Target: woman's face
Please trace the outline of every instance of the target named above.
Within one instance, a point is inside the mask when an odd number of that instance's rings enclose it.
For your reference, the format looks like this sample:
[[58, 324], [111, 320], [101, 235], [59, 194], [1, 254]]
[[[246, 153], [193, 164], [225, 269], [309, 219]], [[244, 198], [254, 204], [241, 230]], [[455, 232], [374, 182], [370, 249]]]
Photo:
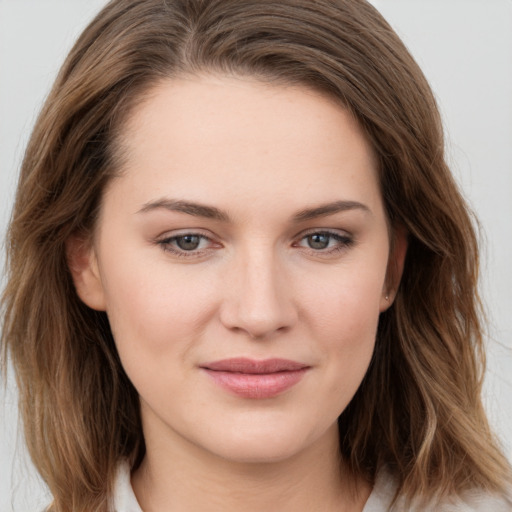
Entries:
[[93, 247], [70, 258], [78, 293], [89, 306], [107, 312], [123, 366], [140, 396], [145, 438], [205, 451], [234, 461], [284, 460], [318, 443], [337, 440], [337, 420], [359, 387], [372, 356], [379, 314], [390, 305], [386, 277], [389, 261], [389, 235], [372, 151], [353, 118], [334, 101], [305, 88], [263, 84], [247, 79], [206, 76], [165, 81], [135, 110], [123, 134], [123, 169], [105, 191]]

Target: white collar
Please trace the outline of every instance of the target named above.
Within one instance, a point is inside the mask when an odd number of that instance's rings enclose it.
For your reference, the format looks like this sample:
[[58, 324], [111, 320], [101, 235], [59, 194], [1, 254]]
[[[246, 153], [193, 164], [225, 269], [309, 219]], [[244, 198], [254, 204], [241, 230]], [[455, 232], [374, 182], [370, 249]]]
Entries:
[[[455, 500], [433, 508], [422, 508], [423, 511], [436, 512], [491, 512], [511, 512], [510, 504], [512, 502], [502, 498], [494, 497], [483, 492], [476, 492], [466, 494], [464, 501]], [[127, 462], [123, 462], [119, 466], [114, 487], [113, 505], [112, 512], [143, 512], [133, 491], [131, 484], [130, 466]], [[381, 470], [378, 475], [373, 489], [362, 512], [384, 512], [388, 511], [396, 491], [396, 485], [394, 480], [386, 470]], [[400, 504], [400, 499], [393, 510], [405, 511], [405, 507]]]
[[[127, 462], [124, 462], [119, 465], [114, 488], [113, 505], [112, 512], [143, 512], [138, 502], [131, 485], [131, 475], [130, 468]], [[375, 486], [362, 512], [383, 512], [388, 509], [394, 495], [395, 489], [391, 479], [386, 477], [386, 474], [381, 473], [377, 479]]]
[[114, 488], [113, 503], [112, 512], [142, 512], [142, 510], [133, 491], [131, 484], [131, 476], [130, 467], [127, 462], [123, 462], [119, 465]]

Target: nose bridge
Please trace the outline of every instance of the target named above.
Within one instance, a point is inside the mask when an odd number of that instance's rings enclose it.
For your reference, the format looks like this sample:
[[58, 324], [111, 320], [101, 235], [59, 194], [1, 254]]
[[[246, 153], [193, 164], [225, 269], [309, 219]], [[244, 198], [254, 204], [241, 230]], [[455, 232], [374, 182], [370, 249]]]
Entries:
[[269, 243], [252, 244], [239, 252], [233, 267], [234, 274], [230, 280], [233, 285], [229, 291], [224, 310], [224, 322], [226, 326], [232, 329], [244, 331], [254, 338], [262, 338], [280, 330], [284, 330], [292, 326], [296, 315], [287, 278], [284, 267], [275, 250]]

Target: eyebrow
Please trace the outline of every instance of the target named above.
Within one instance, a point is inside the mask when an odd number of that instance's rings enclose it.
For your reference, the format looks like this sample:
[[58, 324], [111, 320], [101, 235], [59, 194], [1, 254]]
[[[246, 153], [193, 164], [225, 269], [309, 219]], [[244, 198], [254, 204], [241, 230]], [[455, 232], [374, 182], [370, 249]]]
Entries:
[[194, 216], [217, 220], [225, 222], [229, 222], [229, 215], [218, 208], [193, 202], [169, 199], [160, 199], [145, 204], [138, 213], [145, 213], [160, 209], [184, 213]]
[[367, 213], [372, 213], [368, 206], [356, 201], [345, 201], [342, 200], [328, 203], [315, 207], [302, 210], [296, 213], [293, 217], [293, 222], [300, 222], [331, 215], [341, 212], [353, 210], [361, 210]]
[[[194, 216], [217, 220], [224, 222], [230, 222], [230, 218], [227, 213], [215, 207], [189, 201], [177, 200], [163, 198], [158, 200], [146, 203], [137, 213], [145, 213], [161, 209], [183, 213]], [[355, 201], [348, 201], [340, 200], [301, 210], [296, 213], [292, 216], [292, 221], [296, 223], [310, 220], [335, 214], [341, 212], [353, 210], [360, 210], [367, 213], [371, 213], [371, 211], [365, 204]]]

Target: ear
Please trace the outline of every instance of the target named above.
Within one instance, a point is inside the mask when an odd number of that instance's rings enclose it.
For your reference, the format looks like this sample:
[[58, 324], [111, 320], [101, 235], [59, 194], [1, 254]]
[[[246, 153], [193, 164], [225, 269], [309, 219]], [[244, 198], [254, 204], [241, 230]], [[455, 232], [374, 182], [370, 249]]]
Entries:
[[106, 311], [105, 297], [96, 255], [91, 239], [82, 235], [74, 235], [66, 241], [66, 256], [68, 265], [75, 287], [77, 294], [84, 303], [91, 308], [100, 311]]
[[406, 229], [402, 226], [395, 228], [392, 236], [390, 253], [387, 270], [386, 278], [380, 305], [380, 311], [382, 312], [388, 309], [392, 304], [395, 298], [403, 272], [408, 245], [408, 234]]

